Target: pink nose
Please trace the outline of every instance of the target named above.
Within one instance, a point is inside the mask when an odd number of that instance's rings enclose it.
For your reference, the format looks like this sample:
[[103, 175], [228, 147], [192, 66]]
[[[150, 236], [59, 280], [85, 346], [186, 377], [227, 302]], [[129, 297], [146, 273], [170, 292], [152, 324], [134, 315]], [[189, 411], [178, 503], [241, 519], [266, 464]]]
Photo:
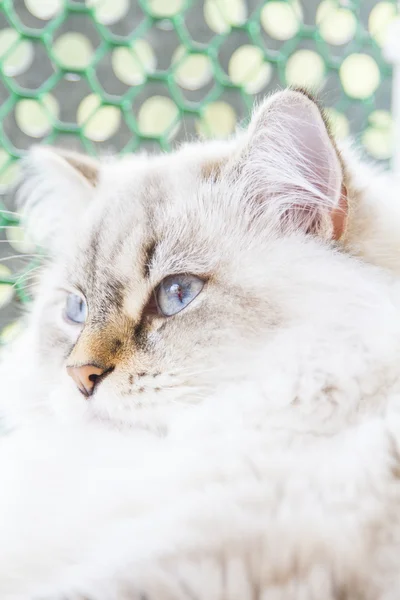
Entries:
[[67, 366], [67, 372], [72, 378], [76, 384], [80, 392], [87, 398], [91, 396], [99, 382], [108, 374], [109, 370], [102, 369], [91, 364], [87, 364], [82, 366]]

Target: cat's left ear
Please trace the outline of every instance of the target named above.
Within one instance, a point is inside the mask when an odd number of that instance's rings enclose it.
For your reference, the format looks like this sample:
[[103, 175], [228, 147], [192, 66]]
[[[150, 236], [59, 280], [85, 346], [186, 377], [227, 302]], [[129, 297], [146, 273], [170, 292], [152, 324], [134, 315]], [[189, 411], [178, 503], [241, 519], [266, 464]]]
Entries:
[[21, 176], [16, 188], [15, 198], [18, 209], [22, 211], [29, 237], [34, 241], [52, 253], [57, 251], [70, 234], [82, 214], [92, 200], [99, 178], [99, 164], [94, 158], [73, 152], [42, 146], [36, 146], [31, 149], [22, 161]]
[[339, 239], [344, 232], [347, 218], [347, 200], [343, 167], [339, 155], [325, 119], [317, 103], [305, 91], [285, 90], [274, 95], [265, 101], [256, 111], [250, 124], [242, 153], [240, 169], [240, 178], [246, 190], [245, 194], [250, 201], [268, 212], [268, 217], [274, 219], [284, 231], [300, 230], [329, 239]]

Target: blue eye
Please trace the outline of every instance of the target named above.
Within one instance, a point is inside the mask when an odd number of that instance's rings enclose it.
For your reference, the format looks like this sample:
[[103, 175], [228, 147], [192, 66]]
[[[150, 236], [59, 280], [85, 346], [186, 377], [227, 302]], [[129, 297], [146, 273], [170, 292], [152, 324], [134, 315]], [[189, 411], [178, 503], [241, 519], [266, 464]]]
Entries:
[[87, 315], [87, 306], [85, 300], [79, 296], [73, 293], [69, 293], [66, 300], [65, 310], [64, 312], [66, 319], [74, 323], [82, 324], [86, 321]]
[[204, 285], [204, 281], [198, 277], [191, 275], [185, 275], [175, 275], [167, 277], [161, 282], [156, 291], [156, 299], [159, 310], [165, 316], [171, 316], [183, 310], [201, 291]]

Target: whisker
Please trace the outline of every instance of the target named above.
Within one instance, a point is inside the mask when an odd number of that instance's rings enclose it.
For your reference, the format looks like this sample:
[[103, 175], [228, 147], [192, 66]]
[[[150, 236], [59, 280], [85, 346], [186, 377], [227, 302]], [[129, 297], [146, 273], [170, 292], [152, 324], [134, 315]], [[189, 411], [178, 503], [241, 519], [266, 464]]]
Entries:
[[22, 280], [22, 276], [26, 281], [28, 281], [34, 277], [36, 274], [36, 270], [38, 269], [34, 269], [26, 274], [21, 274], [21, 278]]
[[28, 292], [35, 288], [37, 284], [38, 283], [33, 280], [26, 284], [26, 285], [24, 284], [20, 286], [19, 285], [19, 289], [25, 293], [26, 292]]
[[34, 274], [42, 265], [40, 265], [36, 267], [31, 269], [31, 270], [21, 274], [14, 282], [13, 285], [13, 287], [17, 286], [19, 283], [20, 282], [25, 280], [32, 279], [32, 278]]
[[14, 259], [22, 259], [41, 258], [42, 255], [38, 254], [15, 254], [13, 255], [1, 258], [0, 261], [1, 262], [3, 262]]
[[[42, 254], [37, 255], [43, 259], [48, 258], [48, 257], [46, 249], [41, 245], [36, 243], [32, 243], [28, 242], [29, 247], [30, 246], [35, 246], [32, 249], [36, 250]], [[27, 242], [21, 242], [21, 240], [15, 239], [17, 240], [9, 239], [0, 239], [0, 244], [7, 244], [13, 248], [15, 250], [17, 249], [19, 244], [24, 244]], [[20, 256], [24, 256], [30, 254], [28, 253], [20, 252], [22, 253], [17, 255]], [[35, 256], [34, 252], [31, 256]], [[14, 245], [15, 243], [16, 247]]]
[[29, 294], [35, 287], [34, 283], [31, 284], [27, 286], [24, 286], [21, 291], [23, 291], [23, 293], [29, 295]]
[[[10, 239], [12, 240], [6, 239], [2, 239], [4, 240], [0, 240], [0, 243], [9, 243], [7, 244], [17, 243], [17, 244], [21, 243], [21, 241], [21, 239], [14, 239], [16, 240]], [[28, 243], [33, 243], [31, 244], [36, 246], [34, 247], [40, 248], [44, 248], [42, 245], [35, 242], [30, 242]], [[22, 243], [26, 243], [24, 242], [22, 242]]]
[[193, 392], [189, 392], [191, 398], [186, 400], [182, 399], [168, 399], [169, 403], [187, 407], [191, 406], [195, 406], [199, 404], [203, 400], [206, 395], [205, 391], [202, 396], [199, 392], [196, 396]]
[[12, 215], [18, 217], [22, 217], [22, 214], [15, 211], [12, 211], [0, 208], [0, 214], [7, 214]]
[[[36, 283], [38, 283], [33, 280], [32, 280], [28, 283], [27, 281], [26, 285], [24, 282], [23, 284], [18, 287], [25, 292], [35, 287]], [[13, 287], [17, 287], [15, 285], [15, 283]]]

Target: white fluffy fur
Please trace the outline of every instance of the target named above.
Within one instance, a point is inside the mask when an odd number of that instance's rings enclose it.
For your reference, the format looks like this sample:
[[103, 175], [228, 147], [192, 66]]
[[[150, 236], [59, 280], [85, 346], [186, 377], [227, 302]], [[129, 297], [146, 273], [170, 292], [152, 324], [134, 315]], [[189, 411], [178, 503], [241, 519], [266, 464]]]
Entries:
[[[217, 274], [222, 261], [225, 287], [238, 290], [236, 297], [225, 297], [216, 285], [188, 309], [187, 328], [210, 302], [232, 315], [232, 329], [193, 348], [193, 332], [185, 341], [185, 349], [192, 358], [192, 372], [173, 386], [163, 373], [161, 401], [146, 381], [145, 399], [136, 405], [136, 392], [124, 399], [120, 386], [124, 371], [105, 380], [91, 403], [85, 403], [56, 361], [57, 345], [42, 365], [37, 355], [38, 339], [59, 319], [57, 302], [50, 310], [47, 303], [65, 277], [64, 263], [72, 261], [72, 241], [55, 246], [59, 257], [42, 281], [28, 328], [1, 368], [4, 427], [9, 433], [0, 439], [0, 599], [5, 600], [173, 600], [397, 600], [400, 593], [400, 373], [400, 286], [395, 276], [338, 250], [330, 241], [329, 210], [340, 197], [341, 169], [314, 107], [310, 127], [290, 128], [297, 105], [303, 120], [311, 101], [287, 91], [258, 112], [246, 143], [188, 147], [176, 156], [110, 165], [99, 186], [97, 202], [84, 218], [77, 242], [104, 218], [103, 207], [127, 194], [132, 169], [139, 189], [146, 168], [166, 178], [179, 199], [168, 202], [162, 217], [176, 216], [165, 232], [163, 251], [152, 266], [156, 272], [162, 265], [211, 265]], [[225, 176], [236, 178], [223, 188], [221, 214], [200, 199], [214, 184], [200, 184], [197, 164], [226, 156]], [[171, 252], [167, 242], [184, 236], [193, 212], [205, 210], [206, 240], [216, 243], [211, 256], [189, 242], [196, 234], [191, 230], [185, 258]], [[384, 216], [369, 228], [359, 225], [359, 248], [348, 229], [345, 245], [353, 252], [373, 255], [365, 240], [375, 227], [390, 227]], [[299, 206], [323, 216], [324, 226], [316, 237], [305, 234], [311, 221], [296, 217]], [[327, 169], [304, 155], [301, 139], [309, 150], [307, 136], [315, 132]], [[221, 235], [247, 210], [249, 219], [240, 236], [227, 241]], [[135, 314], [142, 293], [138, 277], [134, 294], [128, 289], [123, 310]], [[361, 194], [352, 169], [354, 211], [362, 211]], [[120, 272], [126, 269], [135, 248], [129, 246], [128, 258], [112, 265]], [[281, 120], [287, 125], [276, 149], [270, 132], [282, 130]], [[184, 206], [185, 193], [197, 186], [197, 193]], [[116, 228], [123, 226], [129, 210], [126, 204]], [[115, 236], [111, 228], [101, 242], [106, 245]], [[158, 344], [163, 343], [157, 328], [151, 333]], [[375, 247], [383, 248], [386, 241], [376, 236]], [[232, 198], [247, 203], [231, 209]], [[289, 229], [281, 221], [290, 209]], [[272, 122], [266, 117], [276, 109]], [[138, 205], [136, 219], [143, 216]]]

